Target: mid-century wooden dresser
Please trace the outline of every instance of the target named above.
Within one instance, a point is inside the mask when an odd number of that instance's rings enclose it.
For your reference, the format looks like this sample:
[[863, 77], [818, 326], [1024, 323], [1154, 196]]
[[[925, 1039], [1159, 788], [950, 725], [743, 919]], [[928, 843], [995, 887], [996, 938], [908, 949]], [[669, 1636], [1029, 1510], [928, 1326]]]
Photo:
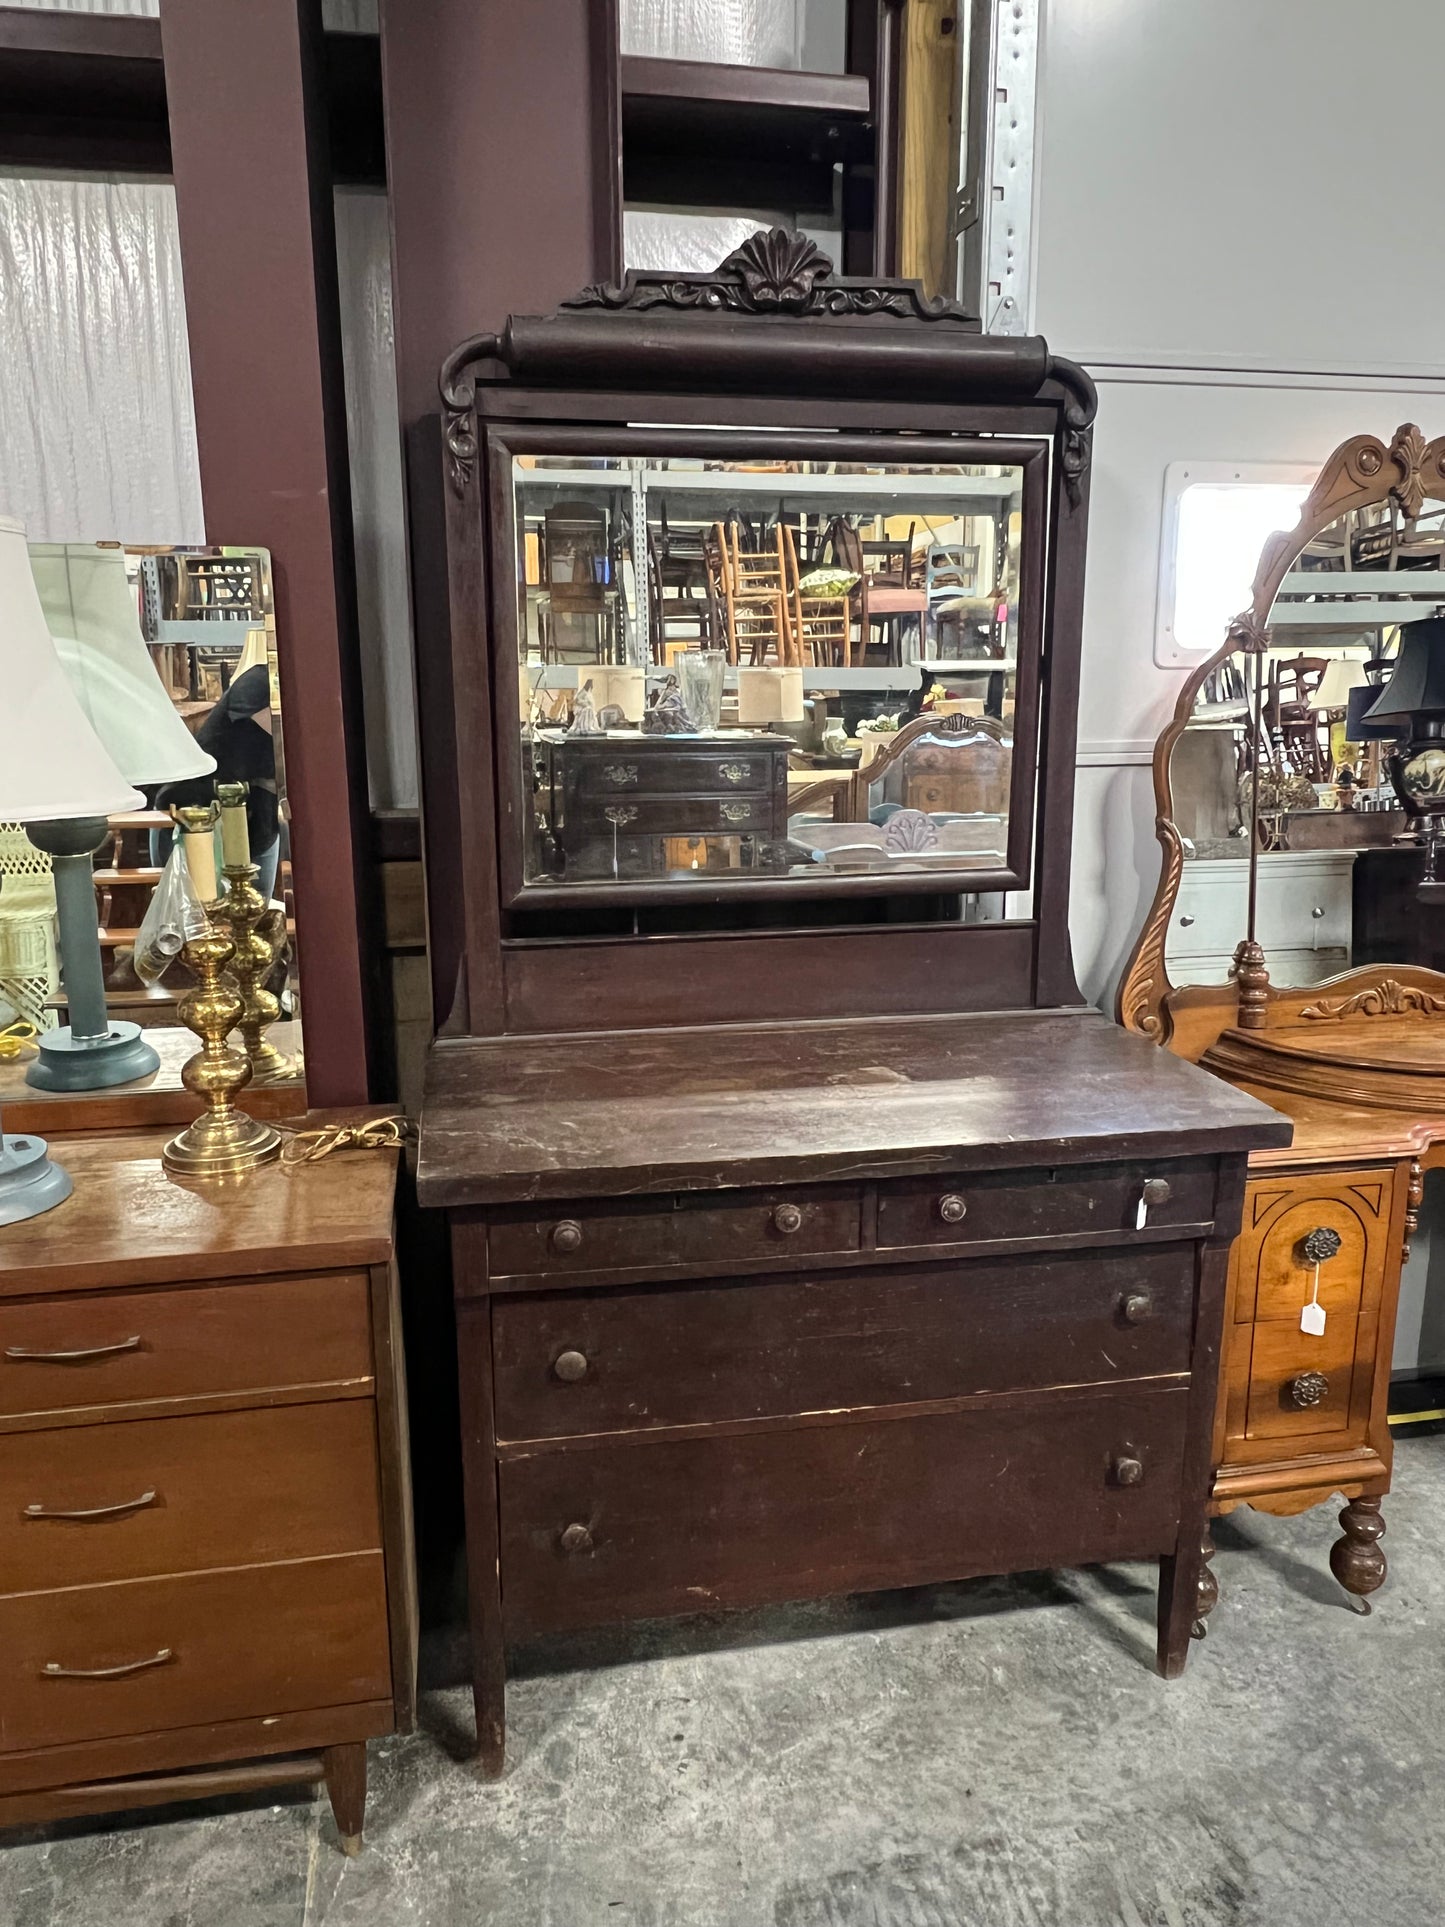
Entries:
[[[904, 284], [839, 277], [806, 239], [778, 231], [747, 243], [712, 275], [635, 274], [462, 346], [443, 373], [451, 659], [422, 662], [432, 956], [442, 1031], [431, 1052], [418, 1172], [421, 1201], [450, 1212], [461, 1379], [474, 1680], [483, 1770], [502, 1767], [506, 1642], [555, 1628], [1133, 1557], [1160, 1561], [1159, 1666], [1179, 1672], [1196, 1616], [1227, 1249], [1237, 1231], [1247, 1152], [1288, 1141], [1288, 1121], [1086, 1010], [1068, 957], [1068, 873], [1092, 385], [1038, 339], [985, 337], [961, 310]], [[945, 544], [975, 654], [956, 671], [994, 707], [988, 728], [934, 731], [901, 715], [928, 670], [853, 621], [850, 600], [822, 574], [790, 578], [789, 553], [816, 563], [839, 516], [878, 547]], [[796, 666], [815, 706], [861, 705], [898, 738], [880, 784], [859, 773], [837, 812], [811, 807], [807, 752], [776, 736], [799, 782], [785, 821], [710, 815], [719, 769], [759, 760], [726, 701], [750, 664]], [[644, 818], [626, 799], [655, 740], [686, 746], [699, 770], [697, 815]], [[572, 861], [574, 799], [537, 775], [560, 743], [579, 744], [615, 792]], [[650, 681], [651, 710], [625, 728], [571, 696], [622, 652]], [[612, 597], [607, 621], [558, 623], [547, 586], [565, 534], [568, 563]], [[725, 659], [722, 725], [674, 698], [699, 639]], [[670, 630], [662, 599], [627, 593], [652, 567], [692, 625]], [[917, 753], [929, 759], [930, 790], [910, 790]]]
[[395, 1153], [351, 1152], [292, 1167], [273, 1164], [239, 1179], [177, 1183], [159, 1164], [166, 1131], [51, 1139], [75, 1183], [71, 1198], [45, 1215], [0, 1231], [0, 1826], [324, 1778], [344, 1847], [355, 1852], [363, 1834], [367, 1740], [410, 1724], [414, 1690], [415, 1617], [402, 1353], [391, 1227]]

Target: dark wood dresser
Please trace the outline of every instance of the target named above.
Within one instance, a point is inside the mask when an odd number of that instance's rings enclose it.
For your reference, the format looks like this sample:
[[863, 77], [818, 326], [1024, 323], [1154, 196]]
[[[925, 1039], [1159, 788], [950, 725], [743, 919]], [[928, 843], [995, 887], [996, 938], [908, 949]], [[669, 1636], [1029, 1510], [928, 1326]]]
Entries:
[[361, 1844], [368, 1739], [410, 1725], [414, 1695], [415, 1615], [402, 1353], [391, 1227], [395, 1153], [346, 1153], [292, 1168], [272, 1163], [241, 1180], [173, 1181], [159, 1164], [166, 1130], [50, 1141], [75, 1181], [72, 1196], [49, 1213], [0, 1233], [0, 1826], [27, 1823], [324, 1778], [347, 1851]]
[[[1178, 1673], [1196, 1615], [1226, 1270], [1250, 1150], [1288, 1142], [1289, 1122], [1084, 1009], [1068, 952], [1068, 883], [1092, 384], [1038, 339], [983, 337], [974, 319], [907, 284], [839, 277], [807, 239], [779, 231], [750, 240], [711, 275], [636, 274], [462, 345], [444, 369], [442, 440], [451, 619], [449, 660], [422, 660], [429, 914], [436, 1008], [447, 1016], [430, 1056], [418, 1172], [421, 1202], [450, 1213], [460, 1360], [475, 1691], [483, 1770], [502, 1768], [506, 1643], [552, 1629], [1119, 1558], [1160, 1560], [1159, 1665]], [[548, 518], [558, 501], [587, 503], [597, 562], [611, 580], [640, 579], [643, 549], [669, 572], [668, 610], [629, 600], [592, 640], [599, 669], [623, 656], [665, 702], [676, 646], [704, 635], [724, 656], [725, 697], [751, 662], [797, 666], [815, 718], [868, 720], [855, 777], [823, 802], [783, 733], [668, 734], [656, 752], [565, 703], [587, 663], [554, 664], [544, 616]], [[927, 783], [905, 789], [920, 674], [818, 567], [820, 532], [846, 524], [862, 558], [928, 538], [983, 595], [1000, 642], [995, 718], [940, 733]], [[610, 837], [570, 838], [604, 781], [640, 810]]]

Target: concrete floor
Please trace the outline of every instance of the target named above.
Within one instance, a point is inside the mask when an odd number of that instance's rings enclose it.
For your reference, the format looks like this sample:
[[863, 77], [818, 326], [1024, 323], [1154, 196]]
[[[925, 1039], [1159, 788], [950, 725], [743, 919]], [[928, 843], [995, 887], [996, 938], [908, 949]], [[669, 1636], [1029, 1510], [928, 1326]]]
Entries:
[[454, 1757], [469, 1720], [468, 1694], [455, 1687], [426, 1695], [421, 1733], [373, 1747], [367, 1851], [342, 1859], [325, 1802], [243, 1803], [19, 1836], [0, 1855], [0, 1920], [7, 1927], [614, 1927], [1433, 1927], [1445, 1917], [1445, 1436], [1403, 1438], [1386, 1513], [1392, 1574], [1370, 1621], [1353, 1615], [1327, 1573], [1334, 1507], [1285, 1521], [1242, 1513], [1219, 1528], [1222, 1603], [1183, 1680], [1168, 1686], [1151, 1673], [1152, 1574], [1124, 1567], [893, 1595], [640, 1630], [516, 1655], [508, 1778], [485, 1787]]

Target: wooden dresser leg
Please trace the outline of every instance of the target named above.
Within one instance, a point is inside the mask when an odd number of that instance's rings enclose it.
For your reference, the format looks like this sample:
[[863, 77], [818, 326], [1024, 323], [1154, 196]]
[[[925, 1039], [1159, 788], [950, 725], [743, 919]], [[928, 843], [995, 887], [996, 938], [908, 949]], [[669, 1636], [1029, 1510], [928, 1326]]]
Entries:
[[367, 1750], [364, 1741], [325, 1748], [322, 1754], [327, 1789], [344, 1854], [356, 1856], [362, 1848], [367, 1784]]
[[1360, 1496], [1350, 1501], [1338, 1516], [1343, 1535], [1330, 1549], [1330, 1566], [1337, 1580], [1354, 1601], [1358, 1610], [1365, 1615], [1372, 1611], [1367, 1595], [1381, 1587], [1387, 1573], [1387, 1560], [1378, 1542], [1385, 1530], [1379, 1497]]
[[1210, 1529], [1207, 1524], [1202, 1537], [1201, 1558], [1197, 1585], [1196, 1614], [1191, 1631], [1193, 1639], [1203, 1639], [1208, 1632], [1207, 1620], [1217, 1604], [1219, 1596], [1219, 1583], [1210, 1563], [1216, 1550]]
[[1160, 1674], [1168, 1680], [1182, 1675], [1187, 1660], [1192, 1632], [1198, 1620], [1200, 1575], [1203, 1566], [1198, 1542], [1183, 1541], [1175, 1554], [1161, 1558], [1158, 1609], [1157, 1663]]

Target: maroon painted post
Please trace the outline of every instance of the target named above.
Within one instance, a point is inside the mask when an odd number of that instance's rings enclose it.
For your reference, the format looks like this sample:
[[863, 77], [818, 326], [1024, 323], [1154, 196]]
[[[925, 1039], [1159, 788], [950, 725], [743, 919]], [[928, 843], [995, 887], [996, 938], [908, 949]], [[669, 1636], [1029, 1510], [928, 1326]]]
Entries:
[[161, 25], [206, 531], [211, 542], [263, 545], [272, 555], [310, 1099], [319, 1104], [362, 1102], [369, 1096], [367, 1001], [371, 936], [365, 917], [367, 799], [331, 179], [327, 154], [320, 0], [162, 0]]

